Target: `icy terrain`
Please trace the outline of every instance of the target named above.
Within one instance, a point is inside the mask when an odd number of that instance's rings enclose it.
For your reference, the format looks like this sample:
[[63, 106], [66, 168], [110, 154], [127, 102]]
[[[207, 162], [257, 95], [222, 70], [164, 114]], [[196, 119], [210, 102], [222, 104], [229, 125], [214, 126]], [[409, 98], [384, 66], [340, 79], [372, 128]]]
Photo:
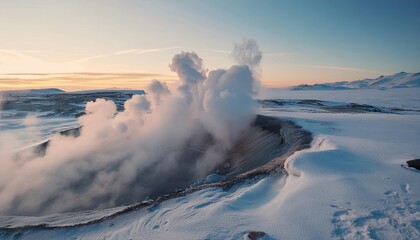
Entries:
[[17, 142], [11, 144], [15, 150], [35, 145], [44, 142], [54, 134], [78, 127], [79, 125], [77, 118], [85, 113], [85, 106], [87, 102], [96, 100], [97, 98], [112, 99], [115, 103], [118, 110], [122, 110], [124, 102], [129, 99], [135, 94], [144, 94], [144, 90], [103, 90], [70, 92], [66, 92], [59, 89], [31, 89], [33, 90], [0, 91], [0, 142], [10, 142], [10, 138]]
[[297, 152], [286, 160], [287, 175], [275, 174], [264, 178], [250, 179], [229, 189], [215, 187], [201, 190], [148, 207], [130, 210], [117, 215], [123, 208], [35, 217], [0, 216], [0, 238], [5, 239], [231, 239], [244, 239], [248, 231], [261, 231], [265, 233], [262, 239], [420, 239], [420, 171], [401, 167], [407, 160], [420, 158], [420, 92], [415, 89], [395, 89], [395, 90], [313, 91], [267, 90], [260, 98], [260, 114], [291, 120], [313, 133], [314, 140], [310, 149]]
[[294, 90], [337, 90], [360, 89], [381, 89], [404, 88], [420, 88], [420, 73], [409, 73], [401, 72], [393, 75], [385, 76], [381, 76], [377, 78], [373, 79], [365, 79], [353, 81], [345, 81], [330, 83], [323, 83], [311, 85], [303, 84], [291, 88]]

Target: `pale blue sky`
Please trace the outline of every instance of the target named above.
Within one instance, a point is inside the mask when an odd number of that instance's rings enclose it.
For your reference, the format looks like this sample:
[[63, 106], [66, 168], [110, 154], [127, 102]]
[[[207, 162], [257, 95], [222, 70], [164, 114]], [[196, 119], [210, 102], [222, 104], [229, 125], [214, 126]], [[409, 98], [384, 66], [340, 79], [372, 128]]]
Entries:
[[171, 74], [168, 67], [172, 55], [182, 50], [195, 51], [203, 58], [207, 68], [227, 67], [234, 62], [226, 52], [232, 48], [233, 42], [246, 38], [255, 38], [264, 53], [262, 65], [263, 75], [263, 84], [270, 86], [286, 86], [295, 84], [357, 79], [395, 73], [401, 71], [420, 72], [420, 1], [372, 1], [368, 0], [342, 1], [303, 1], [299, 0], [287, 1], [241, 1], [237, 0], [223, 1], [219, 0], [205, 1], [150, 1], [102, 0], [90, 1], [74, 0], [70, 1], [48, 0], [31, 1], [11, 0], [1, 0], [0, 5], [0, 73], [21, 72], [129, 72]]

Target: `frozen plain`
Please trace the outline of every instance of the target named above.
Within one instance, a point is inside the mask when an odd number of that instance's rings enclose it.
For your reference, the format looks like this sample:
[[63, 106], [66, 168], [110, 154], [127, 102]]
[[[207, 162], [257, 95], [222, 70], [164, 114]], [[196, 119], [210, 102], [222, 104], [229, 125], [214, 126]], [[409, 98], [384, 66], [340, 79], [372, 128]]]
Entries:
[[313, 133], [314, 139], [311, 148], [296, 153], [288, 159], [286, 166], [288, 176], [274, 175], [260, 180], [247, 182], [227, 191], [216, 188], [205, 189], [186, 196], [166, 201], [150, 209], [140, 209], [96, 223], [74, 227], [68, 226], [108, 215], [120, 209], [116, 209], [76, 214], [59, 214], [41, 217], [0, 217], [1, 228], [44, 224], [48, 227], [19, 228], [9, 231], [0, 230], [0, 238], [9, 239], [17, 238], [24, 239], [243, 239], [247, 231], [262, 231], [266, 233], [264, 239], [418, 239], [420, 235], [420, 202], [419, 171], [400, 167], [407, 160], [420, 158], [420, 88], [407, 89], [330, 91], [308, 91], [268, 90], [261, 93], [260, 99], [315, 99], [335, 103], [355, 103], [390, 109], [396, 108], [408, 111], [360, 112], [340, 112], [326, 111], [316, 106], [289, 104], [274, 106], [261, 106], [260, 114], [290, 119]]

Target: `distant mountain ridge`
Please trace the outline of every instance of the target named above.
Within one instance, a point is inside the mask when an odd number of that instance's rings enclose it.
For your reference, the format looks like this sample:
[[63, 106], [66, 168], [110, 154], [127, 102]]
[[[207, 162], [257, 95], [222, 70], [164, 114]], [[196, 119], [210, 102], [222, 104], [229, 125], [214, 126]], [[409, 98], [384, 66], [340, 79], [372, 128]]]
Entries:
[[112, 93], [116, 92], [117, 93], [130, 94], [135, 95], [133, 94], [138, 94], [140, 95], [145, 94], [145, 90], [136, 90], [116, 89], [118, 88], [110, 89], [91, 90], [73, 91], [67, 92], [63, 90], [56, 88], [47, 88], [45, 89], [33, 89], [13, 90], [9, 90], [1, 91], [0, 89], [0, 95], [7, 96], [38, 96], [42, 95], [63, 94], [91, 94]]
[[295, 90], [340, 90], [363, 89], [380, 89], [403, 88], [415, 88], [420, 87], [420, 72], [416, 73], [411, 73], [401, 72], [393, 75], [385, 76], [381, 76], [375, 79], [365, 79], [353, 81], [345, 81], [330, 83], [323, 83], [310, 85], [306, 84], [295, 86], [290, 89]]
[[15, 96], [30, 95], [36, 95], [55, 94], [64, 93], [66, 92], [62, 90], [57, 88], [47, 88], [45, 89], [34, 89], [16, 90], [10, 90], [0, 91], [0, 94], [5, 95]]

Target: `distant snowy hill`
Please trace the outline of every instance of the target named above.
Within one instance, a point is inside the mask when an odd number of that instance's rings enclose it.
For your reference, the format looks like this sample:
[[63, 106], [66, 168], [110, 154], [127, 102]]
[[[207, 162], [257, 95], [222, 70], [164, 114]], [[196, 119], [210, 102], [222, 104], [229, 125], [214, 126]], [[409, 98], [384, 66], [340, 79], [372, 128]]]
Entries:
[[62, 93], [66, 92], [62, 90], [57, 88], [48, 88], [46, 89], [37, 89], [19, 90], [14, 90], [4, 91], [0, 91], [0, 94], [7, 96], [32, 96], [37, 95], [56, 94]]
[[387, 76], [381, 76], [375, 79], [367, 79], [352, 81], [346, 81], [331, 83], [325, 83], [310, 85], [304, 84], [296, 86], [291, 88], [293, 90], [337, 90], [360, 89], [379, 89], [402, 88], [411, 88], [420, 87], [420, 73], [409, 73], [401, 72], [393, 75]]
[[132, 95], [137, 94], [141, 95], [146, 93], [145, 92], [144, 90], [117, 89], [117, 88], [113, 89], [93, 90], [87, 90], [68, 92], [65, 91], [57, 88], [48, 88], [44, 89], [34, 89], [16, 90], [12, 90], [0, 91], [0, 95], [7, 96], [36, 96], [56, 94], [80, 95], [85, 95], [89, 94], [91, 95], [95, 94], [99, 95], [104, 94], [128, 94]]

